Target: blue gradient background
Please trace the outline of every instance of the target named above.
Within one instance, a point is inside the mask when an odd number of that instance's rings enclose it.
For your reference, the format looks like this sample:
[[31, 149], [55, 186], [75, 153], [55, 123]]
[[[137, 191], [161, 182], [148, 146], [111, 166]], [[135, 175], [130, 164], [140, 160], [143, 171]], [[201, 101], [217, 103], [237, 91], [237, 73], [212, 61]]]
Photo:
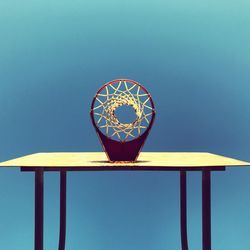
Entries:
[[[250, 28], [249, 1], [215, 1], [181, 0], [169, 1], [157, 0], [153, 1], [131, 0], [124, 1], [36, 0], [11, 1], [0, 1], [0, 161], [40, 151], [100, 151], [101, 147], [89, 120], [89, 107], [95, 93], [104, 82], [117, 78], [129, 78], [140, 82], [150, 91], [155, 102], [157, 113], [156, 121], [144, 149], [146, 151], [207, 151], [250, 161], [250, 82]], [[88, 249], [93, 250], [180, 250], [179, 221], [179, 176], [177, 172], [161, 173], [123, 172], [89, 173], [68, 173], [68, 200], [67, 249], [74, 250]], [[250, 250], [250, 169], [235, 168], [212, 174], [212, 250]], [[34, 210], [34, 174], [22, 173], [17, 169], [2, 168], [0, 175], [0, 249], [11, 250], [33, 250]], [[57, 173], [45, 173], [45, 250], [57, 249], [58, 236], [59, 178]], [[190, 250], [201, 250], [201, 173], [189, 173], [188, 178], [188, 222]]]

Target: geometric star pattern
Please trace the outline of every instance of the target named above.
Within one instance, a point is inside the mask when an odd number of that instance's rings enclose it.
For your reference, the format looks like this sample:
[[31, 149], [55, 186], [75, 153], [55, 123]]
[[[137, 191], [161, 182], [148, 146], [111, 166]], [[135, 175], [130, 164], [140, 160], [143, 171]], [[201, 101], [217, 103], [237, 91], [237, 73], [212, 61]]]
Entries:
[[[154, 111], [153, 107], [153, 103], [150, 95], [144, 87], [137, 83], [131, 80], [115, 80], [105, 85], [98, 91], [94, 99], [93, 111], [95, 124], [103, 134], [110, 138], [114, 140], [123, 142], [132, 140], [139, 137], [146, 129], [150, 123]], [[120, 122], [116, 114], [116, 109], [124, 105], [130, 106], [132, 107], [136, 117], [134, 121], [129, 123], [124, 123]]]

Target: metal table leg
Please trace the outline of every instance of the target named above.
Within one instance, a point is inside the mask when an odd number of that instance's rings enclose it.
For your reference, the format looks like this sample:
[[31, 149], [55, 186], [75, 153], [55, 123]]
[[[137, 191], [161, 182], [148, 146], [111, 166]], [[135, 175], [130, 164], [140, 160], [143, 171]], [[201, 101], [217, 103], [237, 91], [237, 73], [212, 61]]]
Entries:
[[60, 171], [60, 228], [59, 241], [59, 245], [58, 249], [60, 250], [64, 250], [65, 248], [66, 227], [66, 176], [66, 171]]
[[35, 171], [35, 238], [34, 249], [37, 250], [43, 250], [43, 209], [44, 189], [44, 175], [43, 168], [37, 168]]
[[187, 229], [187, 201], [186, 197], [187, 193], [186, 188], [186, 171], [180, 171], [180, 215], [181, 233], [181, 242], [182, 250], [188, 250], [188, 246]]
[[202, 173], [202, 237], [203, 239], [202, 240], [203, 250], [211, 250], [211, 174], [209, 170], [203, 170]]

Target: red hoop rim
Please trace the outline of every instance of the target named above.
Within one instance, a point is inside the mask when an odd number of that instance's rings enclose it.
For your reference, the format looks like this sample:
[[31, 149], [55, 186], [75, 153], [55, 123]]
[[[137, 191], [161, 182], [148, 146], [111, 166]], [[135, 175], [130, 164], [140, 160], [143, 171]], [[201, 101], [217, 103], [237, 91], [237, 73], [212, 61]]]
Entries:
[[[153, 124], [155, 117], [155, 109], [153, 101], [151, 95], [147, 90], [147, 89], [137, 82], [133, 80], [129, 79], [115, 79], [104, 84], [96, 93], [92, 101], [90, 113], [92, 122], [96, 130], [97, 130], [106, 137], [110, 139], [111, 140], [118, 141], [111, 138], [106, 135], [101, 131], [96, 123], [94, 116], [94, 106], [96, 99], [96, 98], [101, 91], [106, 87], [109, 85], [116, 84], [114, 83], [121, 82], [128, 82], [138, 86], [148, 95], [151, 104], [152, 110], [152, 116], [149, 124], [145, 131], [140, 135], [132, 140], [125, 141], [128, 142], [138, 139], [136, 138], [139, 138], [145, 134], [147, 134], [151, 128]], [[119, 141], [123, 143], [125, 142], [121, 141]]]

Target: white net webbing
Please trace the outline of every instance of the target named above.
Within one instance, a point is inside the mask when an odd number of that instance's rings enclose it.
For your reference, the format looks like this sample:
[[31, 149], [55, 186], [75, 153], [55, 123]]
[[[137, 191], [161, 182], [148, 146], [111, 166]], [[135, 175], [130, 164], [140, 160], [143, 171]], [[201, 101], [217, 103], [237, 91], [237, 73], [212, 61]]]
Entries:
[[[96, 95], [93, 109], [94, 119], [97, 126], [102, 132], [104, 134], [108, 137], [118, 141], [127, 141], [135, 139], [143, 133], [150, 123], [151, 119], [152, 119], [153, 109], [151, 102], [151, 97], [141, 86], [127, 80], [119, 80], [119, 81], [108, 84]], [[135, 121], [128, 123], [124, 123], [120, 122], [116, 114], [116, 109], [124, 105], [131, 106], [135, 113]]]

